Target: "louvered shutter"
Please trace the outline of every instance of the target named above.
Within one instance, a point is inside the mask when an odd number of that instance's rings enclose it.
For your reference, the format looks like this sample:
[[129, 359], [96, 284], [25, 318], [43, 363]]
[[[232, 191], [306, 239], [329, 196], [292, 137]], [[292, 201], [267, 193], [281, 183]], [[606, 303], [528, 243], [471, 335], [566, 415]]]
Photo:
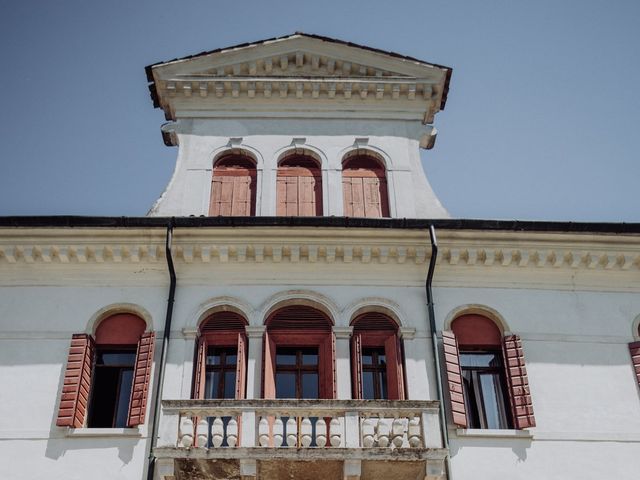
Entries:
[[275, 343], [271, 340], [268, 331], [263, 338], [263, 383], [262, 387], [263, 391], [263, 398], [268, 399], [276, 399], [275, 370]]
[[442, 333], [445, 364], [448, 382], [448, 386], [453, 423], [464, 428], [468, 426], [464, 397], [462, 376], [460, 366], [459, 351], [457, 341], [455, 335], [452, 331], [443, 331]]
[[71, 342], [64, 378], [56, 425], [63, 427], [82, 428], [84, 424], [90, 394], [91, 380], [95, 349], [94, 339], [88, 334], [73, 334]]
[[235, 399], [244, 399], [246, 396], [246, 369], [247, 347], [247, 339], [243, 333], [238, 333], [237, 354], [236, 379]]
[[150, 385], [150, 379], [153, 360], [155, 341], [155, 332], [145, 332], [141, 337], [138, 343], [129, 408], [127, 424], [130, 427], [144, 424], [145, 420], [148, 392]]
[[522, 429], [536, 426], [535, 421], [526, 368], [521, 339], [518, 335], [509, 335], [504, 337], [503, 341], [503, 345], [509, 395], [511, 402], [514, 424], [515, 429]]
[[361, 399], [363, 394], [362, 391], [362, 336], [358, 333], [354, 333], [351, 339], [351, 357], [352, 379], [352, 394], [354, 399]]
[[393, 334], [388, 337], [384, 343], [386, 360], [387, 376], [387, 381], [388, 399], [393, 400], [404, 400], [404, 385], [402, 364], [402, 360], [397, 335]]
[[192, 396], [193, 399], [204, 399], [205, 381], [206, 357], [207, 342], [204, 336], [200, 336], [197, 343], [193, 381]]
[[633, 342], [629, 344], [629, 348], [633, 366], [636, 378], [639, 386], [640, 386], [640, 341], [636, 341], [638, 342]]

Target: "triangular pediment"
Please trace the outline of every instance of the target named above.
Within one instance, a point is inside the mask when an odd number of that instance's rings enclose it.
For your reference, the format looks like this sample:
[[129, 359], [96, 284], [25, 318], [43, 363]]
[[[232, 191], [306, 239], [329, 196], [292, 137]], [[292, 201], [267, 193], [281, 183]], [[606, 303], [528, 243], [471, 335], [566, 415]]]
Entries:
[[405, 113], [409, 110], [423, 113], [425, 123], [432, 122], [434, 114], [443, 108], [446, 98], [451, 69], [397, 54], [324, 37], [298, 33], [288, 36], [206, 52], [149, 66], [146, 71], [155, 105], [164, 109], [168, 118], [174, 118], [177, 110], [192, 112], [233, 108], [241, 102], [249, 102], [264, 109], [291, 108], [308, 111], [308, 107], [300, 100], [330, 102], [339, 98], [340, 104], [333, 107], [350, 111], [367, 101], [369, 110], [390, 102], [410, 102], [393, 110]]

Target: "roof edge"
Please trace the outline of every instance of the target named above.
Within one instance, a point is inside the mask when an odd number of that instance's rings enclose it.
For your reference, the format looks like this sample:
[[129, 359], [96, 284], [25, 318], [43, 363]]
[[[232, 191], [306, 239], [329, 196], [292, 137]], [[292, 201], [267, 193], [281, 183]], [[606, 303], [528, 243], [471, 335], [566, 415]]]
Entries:
[[233, 227], [312, 227], [402, 229], [428, 229], [431, 224], [437, 229], [462, 230], [474, 230], [563, 233], [640, 234], [640, 223], [580, 222], [503, 220], [468, 219], [432, 219], [382, 218], [378, 219], [342, 217], [150, 217], [68, 216], [0, 216], [0, 228], [165, 228], [169, 226], [180, 228]]

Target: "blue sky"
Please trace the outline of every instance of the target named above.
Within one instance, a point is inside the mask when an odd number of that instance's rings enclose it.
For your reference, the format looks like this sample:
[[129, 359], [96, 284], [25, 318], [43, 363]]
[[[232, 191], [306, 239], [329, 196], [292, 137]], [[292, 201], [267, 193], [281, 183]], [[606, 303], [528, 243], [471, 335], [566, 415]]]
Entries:
[[177, 153], [176, 148], [163, 146], [159, 129], [164, 120], [162, 112], [151, 105], [143, 66], [206, 50], [302, 31], [346, 40], [400, 53], [454, 68], [448, 104], [435, 120], [439, 133], [435, 148], [422, 155], [433, 188], [454, 217], [585, 221], [640, 222], [638, 133], [640, 115], [640, 0], [453, 1], [250, 1], [238, 2], [193, 0], [171, 1], [2, 1], [0, 55], [3, 65], [0, 81], [0, 163], [0, 215], [144, 215], [168, 183]]

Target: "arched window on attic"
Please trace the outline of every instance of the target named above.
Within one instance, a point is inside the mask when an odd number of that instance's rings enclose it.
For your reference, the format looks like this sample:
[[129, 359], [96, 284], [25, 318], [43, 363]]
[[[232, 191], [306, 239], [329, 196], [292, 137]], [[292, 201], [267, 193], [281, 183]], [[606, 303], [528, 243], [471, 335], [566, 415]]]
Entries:
[[342, 177], [343, 185], [344, 215], [350, 217], [363, 217], [372, 218], [389, 217], [389, 207], [386, 174], [384, 165], [377, 159], [365, 154], [358, 154], [344, 159]]
[[[636, 341], [629, 343], [629, 349], [632, 361], [632, 365], [639, 388], [640, 386], [640, 341]], [[640, 337], [640, 324], [638, 324], [636, 333], [634, 332], [638, 339]]]
[[277, 202], [276, 215], [281, 216], [322, 216], [322, 180], [320, 164], [309, 155], [290, 155], [279, 162], [277, 177]]
[[229, 154], [219, 159], [215, 164], [213, 170], [209, 214], [211, 216], [254, 216], [256, 208], [256, 169], [255, 162], [246, 155], [236, 154]]

